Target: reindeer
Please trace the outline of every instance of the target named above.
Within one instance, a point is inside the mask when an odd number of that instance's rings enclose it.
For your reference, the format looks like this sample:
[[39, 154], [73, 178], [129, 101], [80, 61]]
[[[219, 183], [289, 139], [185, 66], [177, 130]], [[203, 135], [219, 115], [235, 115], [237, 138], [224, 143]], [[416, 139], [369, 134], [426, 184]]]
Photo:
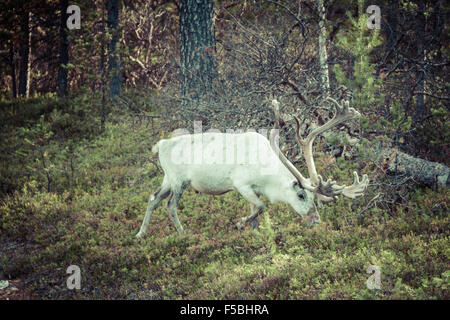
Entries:
[[[275, 99], [271, 102], [277, 119], [268, 139], [261, 134], [255, 132], [235, 133], [208, 132], [199, 134], [188, 134], [160, 140], [152, 149], [153, 153], [158, 153], [161, 166], [165, 174], [162, 184], [158, 190], [150, 196], [146, 213], [137, 238], [143, 237], [146, 232], [152, 213], [161, 201], [169, 196], [168, 211], [179, 234], [184, 233], [177, 214], [177, 205], [185, 188], [189, 185], [198, 192], [215, 195], [222, 194], [234, 190], [240, 193], [251, 205], [251, 214], [237, 222], [237, 228], [242, 229], [249, 220], [255, 230], [258, 226], [258, 218], [265, 206], [259, 197], [264, 196], [272, 203], [280, 202], [288, 204], [311, 226], [320, 222], [320, 217], [314, 201], [316, 196], [318, 203], [333, 201], [340, 195], [353, 199], [362, 195], [367, 187], [369, 181], [366, 174], [361, 180], [355, 171], [353, 184], [349, 186], [339, 185], [329, 179], [326, 181], [318, 174], [314, 163], [312, 146], [315, 138], [322, 133], [344, 122], [361, 117], [354, 108], [350, 108], [348, 100], [339, 103], [330, 97], [326, 99], [332, 102], [336, 109], [333, 119], [310, 132], [304, 140], [301, 135], [299, 118], [294, 117], [296, 125], [296, 137], [305, 159], [310, 179], [304, 177], [279, 149], [277, 144], [279, 121], [279, 102]], [[253, 161], [255, 150], [254, 146], [258, 148], [259, 161]], [[210, 161], [206, 161], [202, 155], [208, 157], [212, 152], [217, 155]], [[223, 161], [229, 154], [231, 161]], [[195, 161], [196, 155], [201, 161]], [[202, 144], [195, 144], [198, 140]], [[217, 161], [220, 157], [222, 161]]]

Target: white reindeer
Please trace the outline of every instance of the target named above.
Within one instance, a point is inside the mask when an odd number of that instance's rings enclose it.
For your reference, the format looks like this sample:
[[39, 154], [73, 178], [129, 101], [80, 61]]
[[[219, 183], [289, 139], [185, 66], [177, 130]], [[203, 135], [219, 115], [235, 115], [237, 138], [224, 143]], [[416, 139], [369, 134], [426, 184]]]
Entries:
[[[360, 182], [358, 175], [354, 171], [354, 183], [349, 186], [338, 186], [335, 181], [328, 180], [324, 182], [321, 176], [317, 174], [313, 158], [312, 147], [315, 137], [325, 131], [341, 123], [361, 116], [356, 110], [350, 107], [347, 100], [342, 105], [331, 98], [327, 98], [337, 107], [333, 119], [312, 131], [304, 140], [301, 136], [299, 119], [295, 117], [297, 128], [297, 138], [305, 158], [310, 178], [306, 179], [281, 152], [275, 142], [277, 130], [272, 130], [268, 141], [263, 135], [254, 132], [240, 133], [221, 133], [213, 132], [183, 135], [161, 140], [153, 147], [152, 151], [159, 154], [160, 163], [165, 174], [161, 187], [150, 197], [146, 213], [137, 238], [141, 238], [146, 232], [152, 213], [161, 201], [170, 195], [168, 202], [168, 210], [177, 230], [180, 234], [184, 231], [177, 216], [177, 205], [185, 189], [189, 184], [196, 190], [203, 193], [217, 195], [234, 190], [240, 193], [251, 205], [251, 215], [242, 219], [236, 226], [241, 229], [247, 221], [252, 222], [252, 228], [258, 228], [258, 216], [265, 208], [259, 196], [263, 195], [272, 203], [281, 202], [289, 204], [309, 225], [320, 223], [320, 218], [313, 199], [316, 195], [319, 201], [334, 201], [338, 195], [354, 198], [362, 195], [368, 184], [367, 174]], [[272, 103], [276, 116], [279, 117], [279, 102], [273, 99]], [[280, 119], [276, 119], [276, 129]]]

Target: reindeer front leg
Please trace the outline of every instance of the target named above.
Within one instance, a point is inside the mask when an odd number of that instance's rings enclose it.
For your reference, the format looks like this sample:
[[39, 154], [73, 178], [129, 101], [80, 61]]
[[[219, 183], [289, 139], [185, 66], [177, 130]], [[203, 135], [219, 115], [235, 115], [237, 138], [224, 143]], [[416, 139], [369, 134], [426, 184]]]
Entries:
[[244, 187], [237, 188], [238, 191], [246, 200], [250, 202], [251, 206], [251, 214], [247, 217], [241, 219], [236, 225], [239, 230], [243, 229], [245, 224], [249, 221], [253, 222], [252, 223], [252, 229], [258, 229], [258, 217], [262, 212], [264, 208], [264, 204], [258, 197], [251, 187], [247, 186], [242, 186]]

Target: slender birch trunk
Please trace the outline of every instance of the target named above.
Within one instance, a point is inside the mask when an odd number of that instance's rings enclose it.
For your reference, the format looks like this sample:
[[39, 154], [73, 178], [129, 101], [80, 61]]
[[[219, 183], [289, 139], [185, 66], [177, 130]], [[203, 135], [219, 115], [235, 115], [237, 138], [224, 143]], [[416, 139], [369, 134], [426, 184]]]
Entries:
[[327, 62], [328, 58], [326, 44], [327, 35], [326, 34], [326, 29], [325, 25], [326, 13], [324, 5], [323, 0], [317, 0], [317, 5], [319, 12], [319, 57], [321, 80], [321, 87], [324, 94], [328, 94], [330, 90], [329, 75], [328, 65]]

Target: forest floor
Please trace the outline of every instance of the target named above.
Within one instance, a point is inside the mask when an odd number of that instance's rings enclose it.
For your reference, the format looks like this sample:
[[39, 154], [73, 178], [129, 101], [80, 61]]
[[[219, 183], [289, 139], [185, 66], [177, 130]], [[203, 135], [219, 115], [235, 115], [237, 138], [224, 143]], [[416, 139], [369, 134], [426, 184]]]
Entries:
[[[109, 116], [104, 133], [98, 131], [99, 117], [93, 115], [86, 98], [81, 97], [68, 104], [49, 97], [1, 104], [0, 155], [1, 200], [0, 205], [0, 280], [8, 280], [11, 284], [0, 292], [0, 299], [450, 299], [449, 193], [447, 189], [435, 190], [421, 186], [412, 187], [387, 209], [369, 205], [375, 194], [369, 190], [367, 195], [358, 200], [341, 199], [320, 209], [322, 224], [309, 228], [287, 205], [266, 203], [266, 210], [260, 218], [260, 230], [236, 230], [235, 223], [250, 212], [250, 205], [234, 191], [218, 197], [198, 194], [188, 187], [179, 204], [179, 214], [185, 233], [178, 236], [164, 204], [154, 212], [146, 237], [139, 241], [135, 238], [143, 218], [149, 195], [156, 190], [162, 180], [162, 174], [154, 164], [158, 162], [150, 150], [156, 140], [169, 134], [144, 124], [131, 124], [127, 117], [118, 113]], [[349, 183], [352, 171], [362, 166], [357, 160], [351, 163], [339, 159], [327, 169], [327, 174], [336, 180]], [[67, 288], [67, 267], [77, 265], [81, 272], [81, 290]], [[380, 273], [380, 289], [370, 289], [367, 285], [369, 266], [376, 266]], [[363, 165], [363, 172], [373, 177], [374, 166]], [[320, 156], [317, 161], [319, 172], [323, 165]]]

